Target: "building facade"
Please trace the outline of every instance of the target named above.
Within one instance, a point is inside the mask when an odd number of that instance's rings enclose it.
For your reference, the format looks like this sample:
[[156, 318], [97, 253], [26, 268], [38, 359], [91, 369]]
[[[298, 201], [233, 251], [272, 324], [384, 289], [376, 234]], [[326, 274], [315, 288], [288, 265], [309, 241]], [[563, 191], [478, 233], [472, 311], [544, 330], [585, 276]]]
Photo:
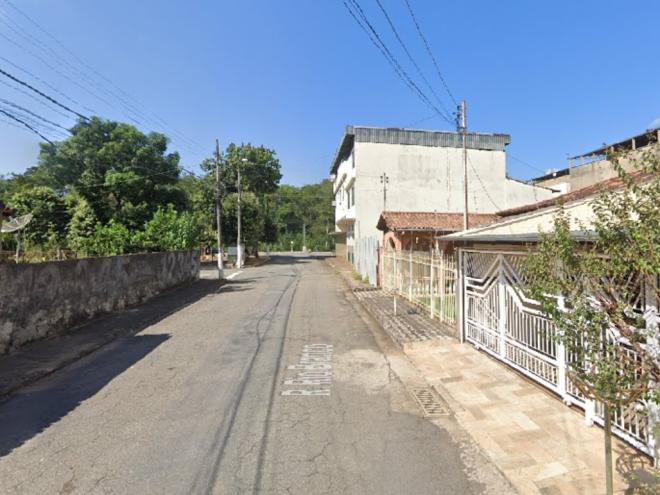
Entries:
[[[382, 242], [382, 232], [376, 227], [382, 211], [462, 213], [464, 208], [462, 135], [455, 132], [347, 126], [341, 139], [334, 157], [330, 171], [335, 201], [335, 222], [337, 254], [345, 256], [360, 274], [376, 285], [378, 249]], [[470, 213], [490, 213], [551, 198], [557, 193], [548, 188], [528, 184], [507, 178], [505, 148], [510, 142], [510, 136], [503, 134], [467, 133], [468, 162], [468, 205]]]
[[563, 169], [550, 171], [546, 174], [531, 180], [534, 184], [554, 189], [562, 193], [567, 193], [585, 188], [597, 183], [616, 177], [617, 173], [607, 155], [608, 151], [626, 151], [626, 157], [621, 159], [621, 164], [626, 171], [633, 171], [635, 167], [635, 159], [647, 152], [660, 153], [660, 147], [658, 143], [660, 139], [660, 129], [655, 129], [608, 145], [604, 145], [591, 151], [579, 155], [568, 157], [569, 166]]

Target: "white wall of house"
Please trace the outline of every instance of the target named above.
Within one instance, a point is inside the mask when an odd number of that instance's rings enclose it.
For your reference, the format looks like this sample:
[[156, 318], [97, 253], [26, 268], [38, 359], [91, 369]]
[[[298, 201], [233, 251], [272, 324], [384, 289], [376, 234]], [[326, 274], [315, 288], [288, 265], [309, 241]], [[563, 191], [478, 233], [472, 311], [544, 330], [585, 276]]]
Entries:
[[[462, 212], [464, 208], [463, 191], [463, 152], [462, 148], [363, 142], [355, 142], [351, 154], [339, 164], [335, 175], [336, 229], [346, 231], [348, 227], [345, 219], [354, 219], [352, 226], [354, 236], [347, 235], [347, 245], [354, 254], [354, 265], [363, 277], [368, 277], [371, 283], [376, 283], [376, 252], [383, 235], [376, 227], [380, 214], [384, 209], [392, 211], [419, 211]], [[490, 213], [547, 199], [554, 195], [551, 190], [526, 184], [506, 177], [506, 152], [469, 149], [468, 189], [469, 211], [473, 213]], [[384, 172], [388, 177], [386, 205], [383, 200], [383, 185], [380, 178]]]

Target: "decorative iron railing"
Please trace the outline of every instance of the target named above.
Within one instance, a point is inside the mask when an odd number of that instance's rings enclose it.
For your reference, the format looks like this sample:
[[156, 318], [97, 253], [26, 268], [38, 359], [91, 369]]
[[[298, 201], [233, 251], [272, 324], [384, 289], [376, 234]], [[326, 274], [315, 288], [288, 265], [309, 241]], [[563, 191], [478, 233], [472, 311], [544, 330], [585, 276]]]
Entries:
[[[583, 409], [588, 423], [603, 424], [602, 406], [584, 396], [569, 378], [569, 363], [575, 359], [555, 337], [555, 328], [552, 322], [542, 314], [537, 302], [527, 297], [525, 293], [526, 282], [523, 269], [525, 253], [462, 249], [459, 256], [462, 269], [463, 304], [462, 309], [462, 335], [466, 340], [559, 395], [567, 405], [574, 405]], [[654, 417], [642, 402], [615, 410], [613, 420], [613, 433], [649, 455], [655, 456]], [[641, 297], [634, 303], [638, 312], [645, 313], [652, 307], [652, 318], [656, 319], [653, 327], [657, 329], [657, 300]], [[634, 350], [628, 349], [630, 355], [636, 355]]]

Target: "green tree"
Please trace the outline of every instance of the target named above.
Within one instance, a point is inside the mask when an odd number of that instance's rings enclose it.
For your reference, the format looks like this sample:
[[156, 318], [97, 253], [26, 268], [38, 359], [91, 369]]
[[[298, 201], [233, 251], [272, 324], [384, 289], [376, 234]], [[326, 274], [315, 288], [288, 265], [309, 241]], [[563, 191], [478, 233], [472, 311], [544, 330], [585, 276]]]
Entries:
[[32, 245], [39, 245], [54, 244], [57, 248], [62, 244], [66, 234], [66, 228], [70, 217], [67, 206], [63, 198], [52, 189], [44, 186], [36, 186], [13, 194], [8, 203], [16, 211], [17, 215], [25, 215], [31, 213], [34, 218], [21, 233], [22, 237]]
[[154, 214], [151, 220], [146, 223], [144, 231], [137, 235], [139, 245], [145, 249], [152, 251], [161, 251], [191, 249], [198, 247], [199, 242], [202, 229], [199, 220], [196, 215], [190, 212], [178, 213], [171, 204], [164, 208], [159, 208]]
[[68, 247], [81, 255], [88, 255], [85, 251], [86, 243], [86, 239], [94, 237], [97, 226], [98, 220], [96, 216], [86, 200], [79, 196], [72, 200], [73, 204], [71, 210], [71, 218], [67, 227], [67, 232], [66, 237]]
[[[222, 156], [222, 170], [221, 177], [225, 192], [237, 192], [238, 171], [240, 166], [241, 182], [241, 187], [243, 191], [254, 193], [258, 196], [276, 191], [282, 176], [280, 171], [281, 167], [275, 151], [261, 146], [256, 147], [250, 144], [237, 145], [231, 142]], [[214, 165], [210, 168], [214, 170]]]
[[114, 220], [110, 220], [107, 224], [103, 225], [98, 223], [92, 235], [88, 237], [80, 239], [80, 250], [88, 256], [112, 256], [121, 255], [132, 251], [134, 247], [133, 239], [130, 231], [123, 225]]
[[177, 184], [179, 179], [178, 153], [167, 153], [167, 139], [164, 135], [156, 133], [145, 134], [129, 124], [114, 122], [94, 117], [88, 121], [79, 121], [71, 130], [71, 136], [65, 140], [54, 144], [42, 144], [38, 167], [33, 172], [49, 178], [54, 187], [60, 190], [74, 188], [87, 202], [100, 222], [105, 223], [112, 219], [132, 229], [140, 229], [159, 207], [171, 203], [181, 210], [185, 205], [185, 196]]
[[[613, 412], [641, 401], [651, 407], [659, 401], [660, 374], [657, 348], [658, 340], [657, 314], [645, 318], [636, 304], [640, 297], [660, 300], [656, 279], [660, 271], [660, 170], [658, 157], [651, 152], [635, 158], [615, 154], [609, 157], [623, 182], [623, 189], [603, 191], [592, 203], [593, 215], [592, 225], [581, 225], [564, 211], [560, 211], [555, 220], [552, 232], [542, 235], [540, 244], [528, 257], [527, 271], [532, 295], [540, 302], [544, 313], [551, 318], [556, 328], [556, 338], [567, 348], [569, 378], [585, 396], [603, 405], [605, 429], [606, 483], [608, 493], [612, 493], [611, 423]], [[635, 174], [626, 173], [621, 165], [623, 160], [634, 160], [638, 170]], [[588, 230], [592, 235], [589, 242], [578, 240], [574, 232]]]
[[[242, 242], [254, 252], [258, 249], [259, 242], [262, 240], [264, 229], [264, 218], [263, 211], [256, 195], [250, 192], [246, 192], [241, 194], [242, 224]], [[237, 239], [237, 227], [238, 197], [238, 193], [231, 193], [224, 198], [223, 203], [223, 233], [227, 243], [235, 243]]]

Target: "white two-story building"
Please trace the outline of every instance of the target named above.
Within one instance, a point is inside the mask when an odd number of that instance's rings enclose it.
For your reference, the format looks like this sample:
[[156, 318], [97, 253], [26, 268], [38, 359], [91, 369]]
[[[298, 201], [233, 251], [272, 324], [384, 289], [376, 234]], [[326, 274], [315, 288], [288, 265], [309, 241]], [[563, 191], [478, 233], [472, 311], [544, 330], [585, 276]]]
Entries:
[[[336, 246], [338, 256], [345, 256], [363, 277], [367, 277], [372, 284], [376, 283], [377, 251], [383, 235], [376, 227], [382, 211], [461, 213], [464, 209], [462, 136], [455, 132], [352, 126], [347, 126], [335, 153], [330, 172], [334, 187]], [[555, 193], [549, 188], [530, 185], [507, 177], [505, 148], [510, 142], [510, 136], [503, 134], [467, 133], [468, 161], [468, 200], [470, 213], [491, 213], [551, 198]]]

